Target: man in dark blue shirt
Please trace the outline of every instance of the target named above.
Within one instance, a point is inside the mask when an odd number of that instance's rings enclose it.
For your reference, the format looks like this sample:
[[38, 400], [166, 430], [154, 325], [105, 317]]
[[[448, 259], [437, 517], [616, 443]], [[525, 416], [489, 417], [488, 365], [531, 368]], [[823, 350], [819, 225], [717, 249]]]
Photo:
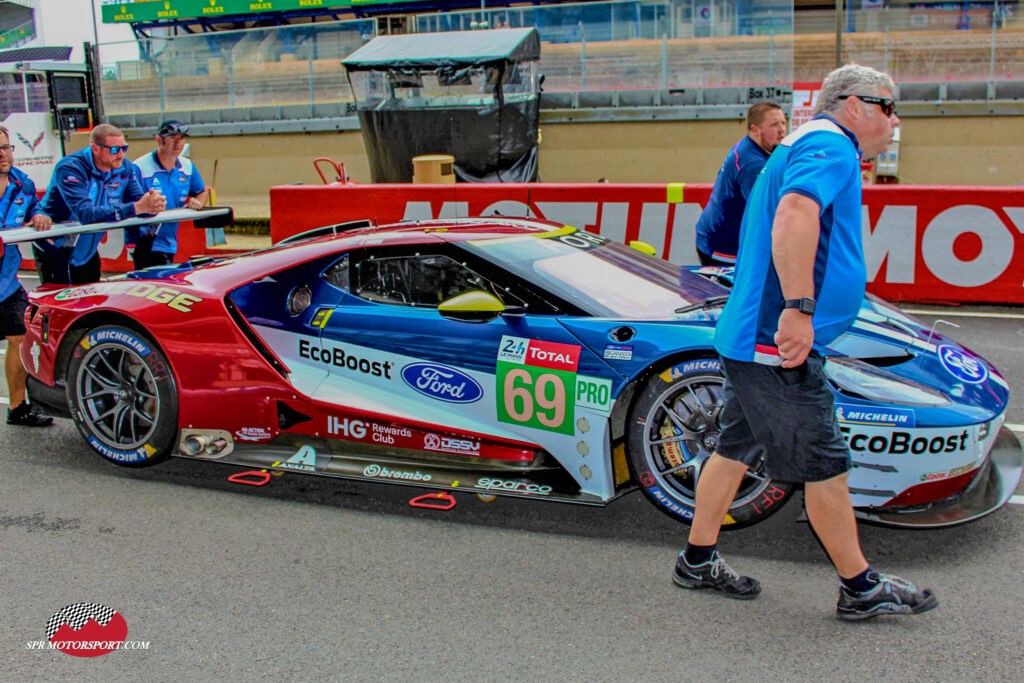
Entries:
[[[121, 130], [109, 124], [100, 124], [93, 129], [89, 147], [69, 155], [58, 162], [43, 201], [43, 210], [56, 222], [76, 221], [82, 224], [116, 221], [142, 214], [155, 214], [165, 209], [166, 201], [157, 190], [144, 191], [137, 180], [132, 163], [124, 158], [128, 148]], [[100, 276], [100, 259], [97, 249], [104, 233], [99, 232], [59, 238], [53, 241], [41, 241], [34, 244], [33, 252], [41, 282], [76, 285], [97, 281]]]
[[725, 376], [717, 451], [705, 463], [697, 483], [695, 512], [687, 546], [677, 562], [673, 581], [685, 588], [711, 588], [734, 598], [754, 598], [761, 591], [758, 581], [734, 572], [716, 550], [719, 529], [747, 472], [763, 463], [765, 477], [803, 484], [807, 517], [841, 579], [836, 615], [845, 620], [863, 620], [882, 614], [919, 614], [939, 604], [934, 592], [873, 570], [861, 550], [849, 489], [850, 451], [838, 427], [833, 397], [820, 351], [855, 322], [867, 280], [862, 241], [860, 161], [886, 150], [898, 125], [891, 77], [868, 67], [852, 64], [831, 72], [820, 89], [813, 119], [786, 137], [765, 165], [754, 186], [743, 221], [734, 289], [716, 325], [715, 343]]
[[750, 192], [762, 167], [786, 133], [786, 119], [782, 108], [774, 102], [764, 101], [752, 105], [748, 110], [746, 119], [748, 134], [735, 145], [724, 160], [718, 174], [708, 203], [701, 215], [696, 226], [696, 249], [701, 265], [734, 265], [736, 258], [741, 222]]
[[[17, 278], [22, 258], [17, 245], [7, 245], [2, 251], [0, 262], [0, 336], [7, 340], [5, 372], [9, 395], [9, 406], [6, 423], [10, 425], [39, 427], [51, 425], [53, 418], [37, 412], [26, 400], [26, 387], [27, 371], [22, 363], [20, 349], [26, 330], [24, 316], [28, 303], [25, 291]], [[48, 230], [52, 220], [41, 210], [34, 183], [25, 173], [14, 167], [14, 146], [10, 144], [8, 130], [0, 125], [0, 230], [16, 228], [28, 223], [37, 230]]]

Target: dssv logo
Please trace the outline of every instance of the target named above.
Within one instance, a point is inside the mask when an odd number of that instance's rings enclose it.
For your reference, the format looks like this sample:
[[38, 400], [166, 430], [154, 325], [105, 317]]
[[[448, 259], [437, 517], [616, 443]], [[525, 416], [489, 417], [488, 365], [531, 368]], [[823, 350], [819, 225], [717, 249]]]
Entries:
[[455, 403], [473, 403], [481, 398], [483, 391], [479, 384], [472, 378], [459, 370], [445, 366], [428, 363], [414, 363], [404, 367], [401, 372], [402, 377], [405, 383], [418, 392], [439, 400]]

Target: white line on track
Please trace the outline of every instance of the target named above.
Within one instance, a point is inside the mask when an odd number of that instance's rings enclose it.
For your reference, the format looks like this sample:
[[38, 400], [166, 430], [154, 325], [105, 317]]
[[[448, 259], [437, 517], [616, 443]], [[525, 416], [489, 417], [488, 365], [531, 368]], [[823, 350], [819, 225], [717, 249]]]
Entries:
[[1024, 504], [1024, 495], [1015, 495], [1008, 498], [1008, 502], [1012, 504]]
[[1004, 426], [1012, 431], [1019, 432], [1024, 432], [1024, 424], [1004, 423]]
[[967, 311], [941, 310], [907, 309], [900, 309], [904, 312], [913, 315], [928, 315], [958, 317], [993, 318], [1014, 319], [1024, 319], [1024, 313], [1020, 314], [1016, 313], [982, 312]]
[[9, 399], [6, 397], [0, 397], [0, 404], [9, 405]]

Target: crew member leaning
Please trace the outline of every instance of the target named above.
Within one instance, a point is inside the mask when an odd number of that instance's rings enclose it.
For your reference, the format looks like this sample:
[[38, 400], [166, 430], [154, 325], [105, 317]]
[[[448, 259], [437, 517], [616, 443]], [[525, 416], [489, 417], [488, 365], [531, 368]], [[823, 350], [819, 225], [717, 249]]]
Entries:
[[[20, 347], [26, 332], [24, 317], [28, 303], [25, 291], [17, 278], [22, 259], [17, 244], [2, 248], [3, 255], [0, 261], [0, 335], [7, 340], [6, 356], [4, 364], [9, 396], [9, 408], [7, 414], [7, 425], [39, 427], [51, 425], [53, 418], [38, 412], [26, 400], [26, 386], [27, 372], [21, 360]], [[0, 230], [18, 228], [27, 223], [37, 230], [48, 230], [52, 220], [41, 210], [33, 180], [15, 166], [13, 154], [15, 146], [10, 144], [8, 130], [0, 125]]]
[[697, 484], [695, 513], [687, 547], [679, 556], [673, 578], [683, 588], [712, 588], [734, 598], [753, 598], [761, 591], [758, 581], [734, 572], [716, 551], [721, 524], [748, 469], [764, 458], [765, 474], [773, 479], [804, 483], [806, 514], [840, 577], [837, 616], [847, 620], [862, 620], [882, 614], [918, 614], [938, 605], [935, 593], [871, 569], [862, 552], [848, 486], [851, 455], [838, 427], [834, 403], [819, 351], [843, 333], [855, 320], [864, 297], [866, 272], [861, 233], [861, 157], [872, 158], [887, 148], [898, 122], [890, 77], [868, 67], [847, 64], [828, 75], [820, 90], [813, 119], [782, 140], [756, 181], [743, 220], [734, 288], [716, 326], [715, 342], [725, 376], [720, 435], [715, 453], [706, 463]]
[[748, 133], [730, 150], [719, 171], [708, 203], [701, 215], [696, 226], [696, 249], [700, 265], [734, 265], [736, 258], [741, 222], [750, 192], [759, 173], [772, 152], [786, 133], [786, 119], [782, 108], [773, 101], [763, 101], [750, 106], [746, 116]]
[[[154, 151], [138, 158], [134, 162], [137, 177], [143, 189], [160, 191], [166, 199], [168, 209], [182, 208], [199, 209], [206, 203], [207, 189], [197, 169], [190, 159], [181, 157], [189, 135], [187, 126], [179, 120], [169, 119], [161, 124], [155, 136], [157, 147]], [[177, 248], [178, 222], [136, 227], [130, 227], [125, 230], [125, 243], [132, 255], [136, 269], [173, 263]]]
[[[132, 163], [124, 158], [128, 148], [121, 130], [109, 124], [101, 124], [92, 129], [90, 146], [63, 158], [56, 164], [51, 181], [43, 200], [43, 211], [56, 222], [76, 221], [82, 224], [117, 221], [141, 214], [154, 214], [165, 209], [165, 199], [158, 191], [143, 191], [134, 174]], [[32, 246], [40, 283], [82, 284], [99, 280], [101, 271], [98, 247], [104, 233], [98, 232], [38, 241]]]

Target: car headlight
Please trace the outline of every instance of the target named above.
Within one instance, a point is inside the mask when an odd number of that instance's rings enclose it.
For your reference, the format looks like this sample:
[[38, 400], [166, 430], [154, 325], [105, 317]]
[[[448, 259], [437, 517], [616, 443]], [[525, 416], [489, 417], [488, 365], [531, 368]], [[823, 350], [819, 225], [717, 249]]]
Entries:
[[899, 377], [885, 370], [854, 359], [842, 357], [828, 357], [824, 365], [825, 371], [832, 382], [845, 393], [877, 402], [900, 405], [933, 407], [937, 406], [950, 405], [951, 401], [943, 394], [922, 384]]

